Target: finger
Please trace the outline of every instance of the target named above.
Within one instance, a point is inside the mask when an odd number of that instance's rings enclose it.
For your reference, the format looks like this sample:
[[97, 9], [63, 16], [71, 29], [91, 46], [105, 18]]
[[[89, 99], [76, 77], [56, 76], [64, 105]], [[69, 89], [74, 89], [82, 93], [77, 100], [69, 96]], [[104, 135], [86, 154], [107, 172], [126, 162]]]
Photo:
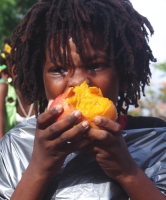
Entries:
[[71, 128], [78, 123], [78, 121], [81, 117], [82, 116], [81, 112], [77, 110], [78, 111], [75, 111], [66, 117], [52, 124], [46, 129], [46, 134], [47, 132], [46, 136], [48, 140], [49, 139], [51, 140], [55, 139]]
[[121, 132], [121, 125], [118, 123], [107, 118], [99, 116], [96, 116], [94, 119], [95, 124], [102, 129], [106, 130], [114, 134], [120, 134]]
[[96, 140], [98, 140], [94, 142], [98, 143], [96, 142], [99, 141], [105, 144], [110, 144], [113, 140], [113, 134], [112, 134], [106, 130], [101, 129], [97, 129], [91, 128], [88, 132], [88, 134], [87, 134], [89, 138], [93, 138], [91, 139]]
[[84, 138], [85, 138], [86, 134], [85, 133], [86, 131], [89, 127], [89, 123], [88, 121], [84, 121], [82, 122], [77, 125], [76, 125], [62, 134], [59, 138], [59, 143], [71, 143], [76, 142]]
[[62, 112], [63, 111], [63, 107], [60, 105], [58, 105], [54, 107], [39, 115], [37, 119], [37, 128], [45, 130], [43, 129], [45, 129], [49, 126], [55, 121], [56, 117], [58, 117]]
[[52, 99], [50, 99], [48, 103], [47, 109], [49, 109], [50, 106], [54, 100]]

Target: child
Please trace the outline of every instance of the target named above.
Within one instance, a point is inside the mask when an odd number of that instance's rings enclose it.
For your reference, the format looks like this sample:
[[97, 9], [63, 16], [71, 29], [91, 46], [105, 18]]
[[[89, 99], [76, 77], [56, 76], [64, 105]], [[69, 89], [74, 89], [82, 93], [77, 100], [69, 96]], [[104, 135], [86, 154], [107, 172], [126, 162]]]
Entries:
[[[165, 179], [158, 183], [158, 187], [148, 178], [138, 165], [139, 160], [146, 158], [145, 154], [138, 154], [138, 158], [133, 159], [126, 145], [119, 123], [100, 116], [95, 116], [94, 121], [101, 129], [90, 128], [88, 121], [77, 123], [82, 113], [77, 110], [58, 122], [54, 122], [55, 118], [61, 114], [64, 109], [59, 105], [49, 110], [45, 110], [50, 102], [69, 88], [80, 84], [85, 80], [89, 86], [95, 86], [101, 88], [103, 95], [113, 101], [117, 108], [118, 114], [126, 114], [130, 104], [137, 106], [141, 93], [149, 82], [151, 74], [148, 63], [155, 60], [151, 50], [147, 43], [148, 37], [147, 27], [152, 35], [153, 29], [147, 19], [136, 12], [129, 1], [125, 0], [47, 0], [43, 0], [34, 5], [24, 18], [20, 25], [14, 30], [12, 40], [12, 51], [9, 62], [10, 71], [16, 76], [15, 84], [29, 103], [35, 103], [35, 108], [38, 115], [37, 121], [31, 120], [20, 125], [9, 132], [1, 141], [0, 148], [2, 152], [1, 156], [3, 166], [0, 170], [3, 189], [0, 194], [1, 199], [22, 200], [57, 199], [107, 199], [158, 200], [162, 200], [166, 198], [160, 191], [166, 191], [166, 187], [160, 187]], [[9, 145], [7, 152], [5, 145], [11, 143], [8, 141], [13, 141], [15, 145]], [[145, 150], [139, 146], [133, 150]], [[140, 130], [140, 136], [145, 136], [144, 132]], [[149, 164], [145, 167], [144, 162], [141, 167], [148, 168]], [[130, 130], [131, 135], [137, 130]], [[10, 176], [8, 170], [10, 167]]]
[[4, 38], [4, 43], [0, 57], [0, 77], [1, 75], [0, 82], [0, 132], [0, 137], [1, 139], [4, 135], [6, 133], [18, 123], [35, 115], [34, 114], [33, 104], [29, 105], [27, 103], [22, 97], [22, 96], [18, 90], [14, 88], [13, 84], [12, 83], [12, 79], [7, 67], [6, 58], [10, 53], [11, 51], [11, 42], [9, 37]]
[[1, 54], [0, 55], [0, 76], [1, 74], [0, 83], [0, 94], [1, 92], [0, 99], [0, 138], [2, 138], [7, 131], [8, 131], [16, 125], [16, 116], [15, 118], [16, 112], [16, 105], [17, 97], [15, 89], [12, 84], [11, 82], [12, 80], [7, 68], [6, 61], [6, 56], [10, 54], [11, 50], [10, 42], [11, 44], [10, 37], [9, 39], [8, 37], [4, 39], [4, 43]]

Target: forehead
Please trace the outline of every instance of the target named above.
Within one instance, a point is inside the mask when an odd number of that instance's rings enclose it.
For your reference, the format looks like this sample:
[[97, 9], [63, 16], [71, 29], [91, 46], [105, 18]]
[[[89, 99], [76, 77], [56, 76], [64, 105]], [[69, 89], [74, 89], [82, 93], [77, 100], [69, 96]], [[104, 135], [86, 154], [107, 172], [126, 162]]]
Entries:
[[101, 35], [97, 35], [97, 36], [93, 38], [89, 37], [88, 36], [83, 39], [80, 41], [75, 42], [73, 38], [68, 35], [65, 37], [66, 41], [64, 47], [62, 44], [63, 39], [61, 34], [57, 34], [59, 35], [51, 39], [50, 42], [49, 46], [46, 52], [46, 58], [53, 62], [63, 62], [64, 56], [66, 60], [67, 61], [74, 56], [74, 54], [79, 56], [82, 62], [94, 59], [97, 59], [98, 57], [103, 58], [108, 58], [108, 55], [106, 50], [104, 50], [104, 43], [103, 38]]

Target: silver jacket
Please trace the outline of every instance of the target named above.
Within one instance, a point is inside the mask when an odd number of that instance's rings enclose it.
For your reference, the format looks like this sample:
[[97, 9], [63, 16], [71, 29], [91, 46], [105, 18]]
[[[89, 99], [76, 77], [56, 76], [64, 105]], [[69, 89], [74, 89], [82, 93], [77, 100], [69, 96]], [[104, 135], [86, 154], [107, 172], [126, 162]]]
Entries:
[[[74, 200], [128, 200], [129, 199], [120, 186], [113, 180], [112, 180], [107, 176], [93, 159], [82, 152], [76, 152], [69, 155], [66, 159], [59, 173], [54, 176], [50, 182], [43, 199], [46, 200], [65, 200], [63, 199]], [[0, 200], [6, 200], [10, 198], [29, 162], [33, 148], [34, 136], [36, 122], [35, 118], [21, 123], [7, 133], [0, 141]], [[129, 151], [136, 162], [144, 171], [166, 197], [166, 128], [149, 128], [147, 129], [140, 129], [123, 131], [123, 135], [127, 144]]]

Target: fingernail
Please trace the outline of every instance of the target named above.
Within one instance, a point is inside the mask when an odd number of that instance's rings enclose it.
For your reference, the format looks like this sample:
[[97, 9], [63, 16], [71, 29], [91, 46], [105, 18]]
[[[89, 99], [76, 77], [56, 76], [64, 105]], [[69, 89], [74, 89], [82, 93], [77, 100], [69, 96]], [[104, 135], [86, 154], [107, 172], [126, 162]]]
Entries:
[[88, 121], [84, 121], [83, 120], [82, 125], [84, 128], [88, 128], [89, 126], [89, 125]]
[[100, 117], [96, 117], [95, 116], [94, 121], [96, 124], [100, 124], [101, 120], [101, 118]]
[[62, 109], [62, 105], [57, 105], [56, 108], [57, 111], [60, 112], [61, 112], [63, 108]]
[[82, 115], [80, 111], [75, 111], [74, 115], [78, 118], [82, 116], [80, 115]]
[[53, 101], [54, 100], [50, 99], [47, 107], [50, 108], [51, 105]]

